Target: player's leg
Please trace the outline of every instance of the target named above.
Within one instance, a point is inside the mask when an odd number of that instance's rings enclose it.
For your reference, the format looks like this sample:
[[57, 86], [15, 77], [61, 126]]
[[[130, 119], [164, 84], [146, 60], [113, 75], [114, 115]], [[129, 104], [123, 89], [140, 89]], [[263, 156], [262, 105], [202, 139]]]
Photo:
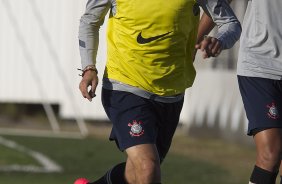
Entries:
[[127, 182], [126, 183], [124, 175], [125, 169], [125, 162], [121, 163], [116, 165], [106, 172], [104, 176], [103, 176], [99, 179], [95, 181], [87, 183], [90, 184], [111, 184], [109, 183], [118, 184], [126, 184]]
[[93, 181], [91, 182], [84, 178], [80, 178], [75, 181], [74, 184], [127, 184], [126, 180], [125, 179], [124, 172], [125, 174], [125, 162], [118, 164], [113, 167], [105, 173], [102, 177], [95, 181]]
[[[168, 150], [175, 130], [178, 123], [179, 117], [183, 102], [183, 100], [179, 102], [169, 104], [159, 103], [152, 100], [148, 100], [126, 92], [112, 91], [103, 89], [102, 96], [102, 101], [106, 112], [113, 124], [112, 133], [110, 139], [115, 140], [120, 150], [128, 152], [128, 157], [125, 169], [123, 172], [123, 167], [117, 167], [114, 173], [119, 173], [120, 177], [124, 179], [129, 183], [138, 183], [141, 178], [143, 183], [143, 178], [148, 178], [155, 182], [149, 184], [156, 184], [160, 183], [160, 166], [159, 168], [160, 159], [163, 160]], [[143, 168], [149, 168], [145, 173], [140, 176], [139, 170]], [[161, 158], [159, 158], [158, 149], [160, 149]], [[122, 184], [126, 181], [118, 182], [116, 184]], [[111, 174], [103, 178], [110, 178]], [[166, 122], [166, 125], [160, 122]], [[157, 149], [155, 144], [157, 141]], [[144, 150], [147, 154], [143, 154]], [[111, 179], [111, 183], [115, 184]], [[137, 164], [141, 163], [142, 159], [142, 165]], [[139, 151], [142, 154], [138, 154]]]
[[[151, 100], [145, 99], [128, 92], [107, 90], [103, 89], [103, 104], [106, 112], [110, 119], [113, 124], [112, 132], [110, 138], [111, 140], [115, 140], [119, 149], [126, 152], [128, 157], [127, 160], [125, 174], [126, 181], [129, 183], [136, 183], [141, 182], [139, 177], [145, 178], [149, 173], [155, 176], [155, 172], [158, 170], [159, 164], [159, 158], [156, 150], [154, 146], [158, 132], [156, 123], [158, 120], [155, 114], [154, 106], [152, 105]], [[141, 167], [142, 166], [152, 168], [154, 169], [147, 169], [146, 172], [138, 173], [141, 168], [137, 167], [138, 163], [142, 163]], [[147, 179], [142, 179], [145, 183]], [[143, 148], [146, 151], [143, 154]]]
[[281, 155], [282, 149], [281, 145], [282, 141], [281, 130], [280, 128], [271, 128], [258, 132], [254, 137], [254, 138], [257, 150], [257, 154], [256, 165], [266, 170], [275, 172], [278, 171], [280, 165], [281, 159]]
[[[157, 121], [158, 133], [156, 139], [156, 144], [144, 144], [131, 147], [125, 150], [128, 155], [128, 159], [126, 167], [126, 177], [130, 184], [161, 184], [161, 174], [160, 163], [165, 159], [166, 155], [169, 150], [172, 140], [174, 134], [178, 124], [179, 120], [180, 113], [183, 105], [183, 98], [182, 100], [174, 103], [167, 103], [151, 102], [153, 108], [150, 110], [154, 111], [154, 116], [156, 116]], [[132, 173], [132, 170], [135, 170], [135, 174]]]
[[129, 169], [133, 169], [134, 173], [132, 173], [132, 170], [127, 170], [126, 177], [128, 179], [128, 183], [133, 184], [152, 184], [161, 183], [161, 178], [160, 163], [159, 159], [158, 152], [155, 145], [153, 144], [140, 144], [142, 145], [137, 145], [126, 149], [126, 154], [127, 152], [129, 162], [126, 162], [131, 165], [127, 168]]
[[279, 158], [281, 154], [281, 135], [282, 121], [281, 117], [282, 113], [282, 85], [281, 81], [252, 77], [248, 77], [238, 76], [238, 80], [241, 94], [249, 123], [248, 130], [248, 135], [254, 136], [257, 152], [256, 164], [254, 168], [251, 176], [250, 183], [263, 184], [274, 184], [276, 177], [279, 165]]
[[277, 176], [280, 163], [280, 158], [282, 147], [281, 149], [281, 144], [282, 138], [280, 132], [281, 134], [281, 129], [273, 128], [269, 129], [263, 130], [255, 134], [254, 138], [256, 146], [257, 152], [256, 164], [253, 170], [250, 181], [253, 183], [260, 184], [274, 184]]
[[154, 145], [148, 144], [142, 144], [144, 145], [139, 145], [128, 148], [126, 151], [128, 155], [127, 162], [121, 163], [116, 165], [105, 173], [106, 174], [96, 181], [84, 183], [74, 183], [77, 184], [155, 184], [160, 183], [160, 166], [159, 161], [158, 154]]
[[[150, 119], [155, 120], [155, 124], [157, 128], [156, 144], [144, 144], [128, 148], [126, 151], [128, 154], [128, 158], [126, 170], [134, 170], [131, 168], [135, 168], [136, 174], [129, 173], [131, 174], [126, 173], [127, 179], [131, 177], [134, 178], [130, 181], [135, 181], [134, 184], [139, 182], [135, 180], [140, 180], [145, 183], [146, 178], [153, 179], [154, 183], [161, 182], [161, 177], [160, 164], [164, 159], [170, 147], [172, 140], [174, 134], [179, 121], [180, 114], [183, 104], [183, 99], [173, 103], [163, 103], [151, 101], [149, 110], [155, 118]], [[139, 173], [145, 173], [142, 175]]]

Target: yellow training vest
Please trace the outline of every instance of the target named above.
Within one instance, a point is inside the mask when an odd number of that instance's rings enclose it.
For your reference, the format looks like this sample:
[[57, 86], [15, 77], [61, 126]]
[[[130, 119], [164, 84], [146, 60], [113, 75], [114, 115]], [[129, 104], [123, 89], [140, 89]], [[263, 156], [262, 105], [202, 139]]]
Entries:
[[116, 15], [110, 15], [107, 34], [108, 50], [107, 62], [104, 77], [116, 80], [129, 85], [134, 86], [161, 96], [171, 96], [184, 92], [186, 88], [190, 87], [193, 83], [196, 73], [192, 61], [197, 33], [198, 28], [199, 16], [193, 14], [194, 0], [116, 0]]

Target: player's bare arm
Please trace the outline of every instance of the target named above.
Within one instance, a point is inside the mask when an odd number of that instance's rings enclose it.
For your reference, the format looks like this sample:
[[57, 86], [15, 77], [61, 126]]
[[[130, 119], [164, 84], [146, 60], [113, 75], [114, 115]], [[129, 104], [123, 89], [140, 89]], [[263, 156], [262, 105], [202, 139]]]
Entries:
[[205, 35], [208, 35], [212, 29], [213, 29], [216, 24], [213, 21], [211, 17], [210, 17], [204, 12], [201, 17], [201, 19], [199, 23], [198, 31], [197, 36], [197, 44], [201, 42], [204, 39]]
[[195, 46], [196, 49], [202, 51], [203, 55], [202, 55], [204, 59], [207, 58], [211, 57], [215, 57], [219, 55], [222, 49], [221, 46], [221, 44], [218, 39], [211, 37], [207, 36], [213, 28], [214, 28], [215, 24], [211, 18], [205, 13], [204, 12], [199, 23], [199, 25], [197, 37], [197, 43]]

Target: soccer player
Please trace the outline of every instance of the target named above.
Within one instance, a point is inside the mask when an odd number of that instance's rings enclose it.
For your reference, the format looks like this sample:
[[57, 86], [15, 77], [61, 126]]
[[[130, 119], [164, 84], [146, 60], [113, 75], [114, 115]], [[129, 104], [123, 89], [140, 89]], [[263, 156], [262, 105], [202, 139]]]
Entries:
[[[93, 182], [89, 182], [85, 179], [78, 179], [75, 184], [127, 184], [161, 184], [161, 172], [160, 165], [164, 159], [170, 147], [173, 135], [178, 124], [184, 98], [185, 89], [191, 86], [196, 74], [193, 64], [195, 46], [197, 42], [196, 48], [202, 50], [204, 58], [216, 56], [224, 49], [231, 48], [241, 35], [241, 25], [225, 0], [172, 0], [168, 1], [156, 0], [89, 0], [86, 7], [86, 11], [81, 19], [79, 33], [79, 42], [82, 66], [82, 78], [79, 87], [83, 97], [91, 101], [95, 94], [96, 87], [98, 83], [97, 70], [95, 66], [99, 39], [99, 27], [103, 24], [106, 14], [110, 10], [107, 32], [107, 61], [103, 77], [102, 100], [105, 111], [113, 125], [110, 140], [114, 140], [120, 150], [125, 152], [127, 156], [126, 162], [117, 164], [99, 179]], [[214, 37], [205, 37], [207, 30], [204, 24], [199, 23], [199, 5], [208, 14], [219, 27], [219, 33]], [[86, 89], [91, 86], [90, 92]]]
[[[281, 162], [282, 154], [282, 65], [282, 0], [272, 0], [268, 1], [262, 0], [249, 0], [244, 18], [242, 35], [240, 45], [237, 71], [240, 90], [249, 123], [248, 130], [248, 135], [253, 136], [257, 151], [256, 162], [250, 178], [250, 184], [275, 184]], [[280, 166], [280, 175], [282, 176], [282, 166]], [[282, 177], [280, 183], [282, 184]]]

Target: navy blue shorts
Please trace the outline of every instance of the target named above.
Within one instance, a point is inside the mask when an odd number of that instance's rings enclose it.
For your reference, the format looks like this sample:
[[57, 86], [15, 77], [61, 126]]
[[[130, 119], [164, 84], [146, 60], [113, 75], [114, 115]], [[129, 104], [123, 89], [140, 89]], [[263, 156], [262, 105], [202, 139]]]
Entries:
[[282, 112], [282, 80], [275, 80], [262, 78], [252, 77], [238, 76], [238, 81], [241, 94], [246, 112], [247, 117], [249, 121], [248, 131], [248, 135], [253, 135], [258, 131], [270, 128], [282, 128], [282, 118], [281, 120]]
[[115, 140], [118, 147], [121, 151], [133, 146], [143, 144], [155, 144], [158, 150], [160, 159], [162, 161], [166, 155], [170, 147], [172, 139], [179, 121], [179, 118], [183, 103], [183, 98], [181, 101], [173, 103], [167, 103], [157, 102], [153, 100], [143, 98], [128, 92], [112, 90], [102, 89], [102, 103], [107, 114], [113, 125], [110, 137], [110, 140]]

